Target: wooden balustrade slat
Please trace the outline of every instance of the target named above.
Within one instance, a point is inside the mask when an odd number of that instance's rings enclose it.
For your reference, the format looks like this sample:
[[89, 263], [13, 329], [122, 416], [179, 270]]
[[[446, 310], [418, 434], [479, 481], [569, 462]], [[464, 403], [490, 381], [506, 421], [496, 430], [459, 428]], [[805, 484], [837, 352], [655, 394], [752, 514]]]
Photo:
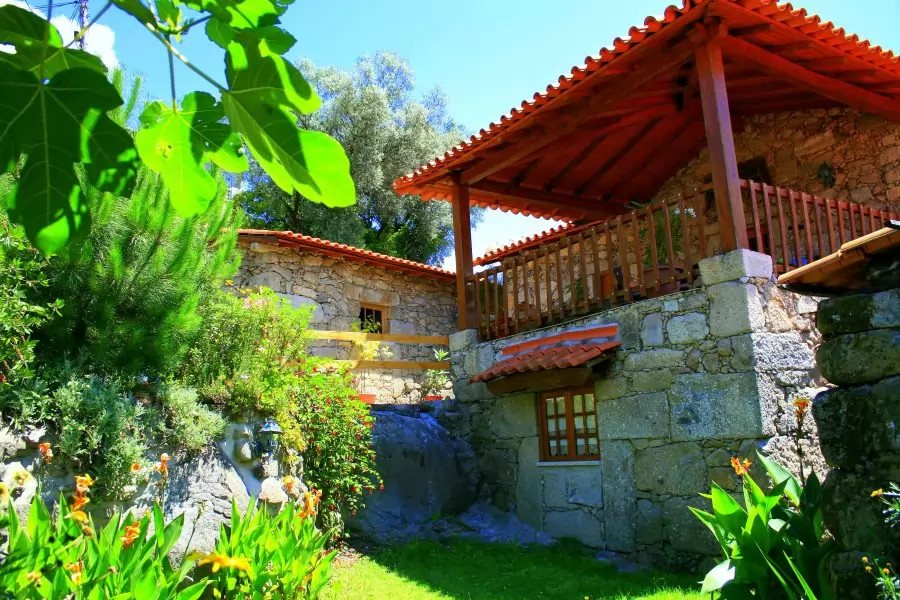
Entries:
[[569, 286], [569, 296], [570, 306], [569, 311], [571, 315], [577, 312], [577, 303], [575, 295], [576, 283], [574, 265], [575, 267], [575, 258], [573, 254], [573, 241], [571, 236], [567, 236], [562, 239], [566, 241], [566, 258]]
[[850, 224], [850, 239], [852, 240], [857, 238], [856, 214], [858, 207], [852, 203], [848, 205], [848, 209]]
[[771, 201], [770, 194], [771, 186], [762, 183], [762, 192], [764, 207], [763, 205], [766, 222], [766, 233], [768, 240], [768, 250], [773, 258], [773, 265], [777, 268], [777, 247], [775, 233], [775, 229], [773, 226]]
[[825, 210], [826, 221], [829, 237], [829, 245], [828, 254], [833, 253], [837, 250], [837, 246], [834, 226], [834, 213], [833, 215], [834, 201], [831, 199], [825, 199], [826, 212]]
[[639, 297], [646, 297], [645, 288], [645, 269], [642, 243], [640, 234], [639, 213], [636, 211], [632, 213], [631, 226], [635, 256], [635, 265], [638, 288]]
[[[585, 245], [586, 241], [584, 229], [579, 234], [579, 251], [581, 274], [583, 297], [583, 307], [586, 313], [590, 308], [590, 303], [591, 293], [589, 293], [589, 279], [587, 273], [586, 248]], [[596, 295], [596, 288], [594, 291], [594, 295]]]
[[782, 250], [782, 272], [789, 270], [790, 258], [790, 254], [788, 248], [788, 239], [787, 226], [784, 214], [784, 210], [782, 198], [783, 192], [782, 188], [776, 187], [775, 189], [776, 203]]
[[631, 275], [630, 262], [628, 258], [627, 241], [627, 236], [625, 233], [625, 217], [619, 216], [616, 221], [616, 231], [620, 266], [623, 275], [622, 288], [623, 300], [629, 303], [632, 299], [630, 281], [631, 283]]
[[801, 252], [802, 243], [799, 228], [799, 221], [797, 215], [797, 210], [796, 201], [797, 193], [793, 190], [788, 190], [788, 204], [790, 209], [791, 229], [793, 235], [792, 242], [793, 255], [789, 264], [794, 268], [801, 266]]
[[818, 252], [817, 256], [821, 257], [826, 255], [825, 250], [825, 240], [822, 228], [823, 227], [822, 223], [821, 204], [817, 201], [817, 197], [813, 197], [813, 211], [814, 215], [817, 239], [817, 248]]
[[[519, 300], [518, 269], [518, 262], [517, 257], [513, 257], [511, 268], [512, 268], [512, 275], [511, 279], [512, 289], [512, 312], [511, 327], [513, 333], [518, 333], [520, 326], [520, 312], [519, 308], [520, 304]], [[527, 289], [526, 291], [524, 304], [527, 308]]]
[[664, 202], [662, 206], [663, 209], [662, 214], [664, 227], [666, 250], [668, 258], [669, 274], [668, 283], [671, 285], [675, 284], [677, 277], [677, 263], [674, 251], [674, 242], [673, 242], [669, 202]]
[[838, 246], [843, 245], [847, 241], [845, 233], [845, 223], [842, 205], [839, 201], [837, 204], [838, 228]]
[[599, 304], [603, 297], [602, 275], [600, 265], [599, 239], [596, 224], [589, 229], [589, 234], [591, 238], [593, 273], [593, 281], [594, 291], [591, 298]]
[[[808, 207], [808, 200], [809, 196], [805, 193], [801, 193], [800, 197], [802, 212], [804, 223], [805, 237], [807, 253], [807, 261], [811, 262], [816, 259], [813, 248], [812, 233], [812, 222], [810, 221]], [[798, 266], [800, 266], [800, 262], [798, 259]]]
[[693, 282], [693, 260], [691, 251], [690, 236], [690, 232], [687, 215], [687, 205], [683, 192], [678, 199], [678, 211], [681, 224], [683, 253], [684, 259], [683, 271], [686, 275], [687, 282]]
[[539, 265], [536, 252], [528, 251], [525, 255], [525, 264], [526, 274], [524, 286], [527, 285], [528, 279], [527, 274], [528, 264], [532, 265], [531, 271], [534, 281], [534, 288], [535, 310], [539, 326], [542, 322], [543, 313], [542, 308], [540, 282], [540, 278]]
[[[694, 190], [694, 208], [695, 214], [694, 219], [697, 223], [698, 237], [698, 260], [707, 257], [707, 245], [706, 226], [705, 203], [706, 205], [705, 195], [699, 190]], [[693, 279], [693, 272], [691, 269], [691, 282]]]
[[546, 300], [548, 317], [551, 321], [553, 318], [553, 309], [552, 292], [550, 266], [550, 250], [549, 246], [544, 246], [544, 257], [545, 267], [544, 271], [546, 287]]
[[604, 230], [604, 235], [606, 246], [606, 251], [607, 271], [610, 285], [609, 294], [610, 303], [614, 305], [617, 304], [619, 284], [615, 274], [615, 268], [613, 256], [613, 250], [611, 228], [611, 222], [608, 221], [603, 224]]
[[566, 313], [565, 308], [563, 278], [562, 270], [563, 268], [561, 257], [561, 242], [554, 245], [555, 252], [557, 287], [557, 294], [559, 302], [560, 317], [565, 318]]
[[[652, 277], [654, 292], [658, 293], [661, 287], [656, 231], [656, 222], [654, 214], [656, 205], [652, 204], [646, 208], [648, 232], [648, 236], [651, 254]], [[664, 202], [661, 207], [664, 213], [666, 209]]]
[[482, 314], [479, 282], [480, 276], [479, 272], [472, 275], [474, 298], [474, 309], [476, 321], [476, 328], [480, 338], [482, 335], [482, 331], [481, 324]]
[[500, 336], [500, 326], [501, 314], [499, 298], [499, 288], [500, 286], [499, 271], [495, 269], [493, 275], [493, 312], [494, 318], [493, 322], [494, 326], [494, 335], [498, 337]]
[[870, 233], [876, 231], [878, 228], [876, 223], [875, 212], [873, 208], [869, 208], [869, 229]]

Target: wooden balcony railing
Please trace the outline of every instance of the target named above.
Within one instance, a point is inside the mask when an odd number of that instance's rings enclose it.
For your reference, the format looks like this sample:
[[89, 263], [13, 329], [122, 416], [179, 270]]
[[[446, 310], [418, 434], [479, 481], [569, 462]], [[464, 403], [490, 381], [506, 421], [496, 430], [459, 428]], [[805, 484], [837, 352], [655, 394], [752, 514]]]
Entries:
[[771, 185], [741, 180], [741, 187], [747, 214], [748, 233], [751, 249], [768, 254], [773, 257], [773, 265], [776, 273], [780, 274], [837, 251], [842, 244], [882, 228], [884, 221], [898, 218], [898, 213], [876, 209], [851, 202], [826, 198]]
[[[709, 188], [679, 194], [671, 200], [655, 202], [641, 209], [588, 228], [583, 228], [552, 242], [503, 259], [501, 263], [467, 277], [467, 291], [474, 302], [475, 318], [481, 339], [493, 339], [569, 319], [606, 308], [676, 292], [690, 287], [697, 275], [697, 262], [720, 249], [718, 220], [714, 210]], [[898, 214], [844, 201], [828, 199], [780, 187], [741, 180], [750, 249], [772, 255], [775, 273], [782, 273], [836, 251], [841, 244], [881, 228], [884, 221], [899, 218]]]
[[627, 214], [566, 236], [556, 241], [505, 259], [500, 264], [478, 272], [467, 278], [467, 287], [474, 301], [475, 318], [481, 339], [492, 339], [644, 298], [659, 296], [689, 287], [696, 276], [696, 263], [707, 254], [705, 211], [706, 202], [701, 190], [666, 201], [659, 201]]

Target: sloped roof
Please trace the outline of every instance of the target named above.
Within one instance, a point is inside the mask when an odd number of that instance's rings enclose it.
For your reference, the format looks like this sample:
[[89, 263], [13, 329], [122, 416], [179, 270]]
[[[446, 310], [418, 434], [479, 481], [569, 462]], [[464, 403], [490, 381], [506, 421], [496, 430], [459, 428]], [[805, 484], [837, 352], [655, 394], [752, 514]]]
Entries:
[[[723, 44], [733, 121], [739, 126], [743, 117], [759, 113], [848, 105], [879, 114], [900, 115], [900, 65], [896, 56], [800, 8], [770, 0], [682, 0], [682, 6], [668, 6], [660, 17], [650, 17], [579, 66], [466, 141], [408, 175], [395, 180], [397, 192], [422, 194], [423, 199], [449, 199], [454, 176], [469, 187], [471, 203], [529, 215], [569, 219], [599, 219], [623, 212], [627, 201], [647, 199], [706, 143], [697, 94], [696, 74], [691, 72], [698, 26], [710, 17], [727, 24], [727, 43]], [[809, 78], [798, 78], [785, 75], [785, 65], [801, 66]], [[836, 94], [822, 90], [823, 78], [842, 88]]]
[[474, 266], [485, 265], [500, 261], [506, 257], [557, 239], [600, 223], [597, 221], [578, 226], [572, 223], [564, 223], [560, 225], [497, 248], [490, 249], [483, 256], [476, 258], [473, 262]]
[[438, 267], [378, 253], [363, 249], [289, 231], [274, 231], [255, 229], [238, 229], [239, 239], [247, 241], [260, 241], [277, 244], [281, 246], [298, 248], [324, 255], [341, 257], [350, 260], [384, 268], [432, 278], [450, 281], [455, 280], [455, 273]]

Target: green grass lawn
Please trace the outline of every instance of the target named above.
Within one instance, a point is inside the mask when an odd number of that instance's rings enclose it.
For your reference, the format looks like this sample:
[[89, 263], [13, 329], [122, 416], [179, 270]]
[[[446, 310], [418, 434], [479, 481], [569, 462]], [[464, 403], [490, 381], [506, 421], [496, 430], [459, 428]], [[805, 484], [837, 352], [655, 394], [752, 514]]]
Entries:
[[324, 594], [324, 600], [515, 600], [541, 599], [575, 600], [622, 599], [659, 600], [700, 600], [698, 577], [651, 573], [619, 574], [612, 566], [596, 560], [579, 548], [566, 546], [531, 547], [458, 541], [446, 542], [419, 542], [378, 551], [368, 556], [358, 555], [358, 560], [342, 558], [334, 565], [332, 581]]

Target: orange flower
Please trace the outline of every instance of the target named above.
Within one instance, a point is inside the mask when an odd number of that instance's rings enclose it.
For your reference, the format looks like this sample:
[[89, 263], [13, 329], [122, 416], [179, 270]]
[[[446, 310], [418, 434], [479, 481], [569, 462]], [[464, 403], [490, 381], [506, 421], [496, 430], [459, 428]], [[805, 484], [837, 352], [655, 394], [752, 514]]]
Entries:
[[142, 467], [141, 467], [140, 463], [136, 462], [132, 464], [130, 469], [132, 473], [135, 473], [140, 471]]
[[89, 522], [88, 516], [84, 511], [80, 510], [74, 510], [69, 513], [68, 517], [85, 525]]
[[73, 497], [73, 501], [71, 507], [70, 507], [72, 511], [79, 511], [83, 509], [85, 505], [89, 503], [90, 499], [88, 497], [81, 495], [77, 494]]
[[742, 477], [748, 473], [752, 464], [746, 457], [742, 463], [738, 457], [733, 457], [730, 459], [731, 465], [737, 475]]
[[871, 497], [880, 497], [884, 495], [884, 490], [881, 488], [874, 490], [871, 493]]
[[805, 416], [807, 409], [811, 402], [809, 398], [805, 397], [800, 397], [793, 401], [795, 418], [796, 418], [798, 422], [802, 422]]
[[88, 492], [90, 488], [95, 482], [90, 475], [79, 476], [75, 475], [76, 489], [76, 493], [80, 494], [84, 494]]
[[139, 537], [141, 526], [140, 522], [136, 522], [131, 525], [126, 526], [124, 535], [120, 537], [120, 538], [123, 543], [123, 547], [127, 548]]
[[53, 453], [50, 444], [46, 442], [38, 444], [38, 448], [44, 460], [48, 464], [52, 462], [53, 457]]
[[167, 463], [171, 460], [170, 456], [166, 453], [162, 453], [160, 456], [160, 460], [159, 464], [154, 467], [154, 470], [160, 473], [164, 478], [167, 477], [168, 471]]
[[296, 483], [296, 479], [290, 475], [286, 475], [281, 480], [284, 487], [286, 491], [292, 495], [294, 487]]
[[198, 561], [196, 565], [201, 566], [207, 564], [212, 564], [211, 572], [216, 573], [223, 568], [233, 568], [245, 572], [250, 570], [250, 566], [249, 559], [242, 557], [232, 557], [216, 553], [205, 556]]
[[76, 563], [71, 563], [65, 567], [68, 570], [73, 574], [70, 577], [72, 581], [76, 584], [80, 584], [83, 574], [83, 561], [79, 561]]
[[315, 492], [307, 492], [301, 495], [301, 509], [297, 514], [299, 518], [307, 518], [315, 515], [317, 511], [316, 507], [321, 500], [322, 492], [319, 490]]
[[31, 583], [35, 583], [39, 581], [43, 577], [40, 571], [35, 570], [35, 571], [30, 572], [26, 575], [26, 579]]

